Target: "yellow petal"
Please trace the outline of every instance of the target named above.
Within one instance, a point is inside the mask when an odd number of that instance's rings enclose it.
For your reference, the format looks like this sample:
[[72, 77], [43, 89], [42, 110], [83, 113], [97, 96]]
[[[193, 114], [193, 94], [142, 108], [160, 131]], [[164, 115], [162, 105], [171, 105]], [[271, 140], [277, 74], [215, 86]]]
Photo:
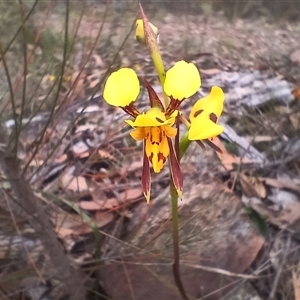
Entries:
[[112, 73], [108, 78], [105, 85], [104, 90], [103, 96], [105, 101], [109, 104], [113, 106], [120, 107], [125, 107], [134, 101], [135, 101], [139, 94], [140, 90], [140, 86], [139, 81], [137, 75], [133, 69], [127, 68], [122, 68], [117, 71]]
[[166, 125], [173, 126], [176, 120], [176, 117], [180, 114], [182, 113], [177, 110], [175, 110], [167, 119]]
[[[141, 19], [140, 19], [136, 21], [136, 31], [135, 36], [136, 40], [142, 43], [145, 43], [145, 36], [143, 20]], [[151, 23], [149, 21], [148, 23], [153, 31], [156, 37], [158, 38], [159, 32], [158, 33], [158, 28]]]
[[177, 129], [169, 126], [164, 126], [166, 136], [171, 138], [175, 137], [177, 133]]
[[143, 140], [146, 138], [146, 132], [144, 127], [139, 127], [137, 128], [130, 133], [130, 134], [133, 139], [138, 141]]
[[212, 121], [206, 113], [201, 113], [198, 117], [191, 120], [191, 125], [189, 129], [188, 135], [188, 139], [191, 140], [200, 140], [212, 138], [217, 136], [222, 133], [224, 129], [223, 126], [219, 125]]
[[199, 71], [194, 64], [183, 61], [175, 62], [175, 65], [167, 71], [164, 86], [164, 90], [167, 95], [172, 97], [178, 100], [182, 100], [191, 96], [197, 92], [200, 87], [201, 83]]
[[153, 169], [156, 173], [160, 172], [164, 165], [168, 156], [169, 156], [170, 151], [166, 134], [164, 126], [162, 127], [148, 127], [148, 133], [147, 135], [145, 151], [148, 158], [152, 164]]
[[224, 93], [222, 89], [216, 86], [213, 86], [209, 95], [202, 99], [198, 100], [192, 108], [190, 115], [190, 119], [191, 121], [204, 111], [204, 112], [209, 113], [214, 113], [218, 118], [221, 114], [223, 109], [223, 105], [225, 97]]
[[125, 120], [125, 122], [129, 125], [134, 128], [134, 121], [130, 120]]
[[169, 118], [171, 119], [166, 119], [166, 118], [165, 114], [161, 111], [161, 109], [157, 107], [154, 107], [149, 109], [146, 113], [141, 114], [136, 117], [135, 121], [129, 121], [131, 122], [126, 121], [128, 124], [134, 127], [155, 127], [159, 126], [168, 125], [172, 126], [175, 122], [175, 117]]

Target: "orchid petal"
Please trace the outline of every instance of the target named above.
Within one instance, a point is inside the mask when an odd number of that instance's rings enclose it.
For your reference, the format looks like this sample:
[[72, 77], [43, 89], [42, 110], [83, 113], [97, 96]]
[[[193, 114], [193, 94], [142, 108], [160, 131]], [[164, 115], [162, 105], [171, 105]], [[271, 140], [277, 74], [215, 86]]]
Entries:
[[207, 139], [218, 136], [218, 135], [222, 133], [224, 129], [223, 126], [217, 124], [212, 120], [211, 120], [209, 115], [206, 113], [202, 112], [201, 114], [192, 120], [191, 121], [191, 125], [189, 129], [188, 136], [189, 140], [200, 140]]
[[117, 71], [112, 73], [108, 78], [105, 85], [103, 95], [104, 100], [109, 104], [113, 106], [120, 107], [125, 107], [129, 105], [136, 100], [139, 94], [140, 90], [140, 84], [137, 75], [133, 69], [127, 68], [122, 68]]
[[154, 107], [150, 109], [145, 113], [138, 115], [134, 121], [127, 120], [126, 122], [131, 126], [134, 127], [154, 127], [166, 125], [172, 126], [174, 124], [175, 120], [175, 116], [171, 116], [173, 117], [167, 119], [165, 115], [161, 110], [161, 109], [157, 107]]
[[134, 131], [133, 130], [130, 134], [133, 139], [137, 141], [144, 140], [146, 137], [146, 131], [144, 127], [140, 127], [136, 128]]
[[197, 92], [200, 87], [201, 83], [200, 75], [198, 70], [194, 64], [186, 62], [182, 60], [183, 61], [176, 62], [174, 66], [167, 71], [164, 86], [164, 90], [167, 95], [171, 96], [175, 99], [180, 101], [193, 95]]
[[204, 111], [207, 112], [215, 114], [217, 118], [221, 115], [223, 109], [223, 105], [225, 97], [224, 93], [222, 89], [216, 86], [213, 86], [209, 95], [202, 99], [198, 100], [192, 108], [190, 115], [190, 119], [191, 121]]
[[146, 141], [146, 149], [145, 147], [146, 154], [150, 161], [151, 161], [154, 172], [156, 173], [160, 172], [164, 165], [168, 156], [169, 156], [169, 147], [166, 134], [164, 128], [162, 127], [147, 127], [148, 131]]

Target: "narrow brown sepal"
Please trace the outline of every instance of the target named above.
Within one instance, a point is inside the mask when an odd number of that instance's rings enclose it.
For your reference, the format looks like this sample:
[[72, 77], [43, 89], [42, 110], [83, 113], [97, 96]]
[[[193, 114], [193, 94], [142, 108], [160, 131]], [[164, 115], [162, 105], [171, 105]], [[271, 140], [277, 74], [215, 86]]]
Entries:
[[171, 95], [170, 97], [170, 102], [167, 108], [166, 109], [166, 116], [170, 116], [175, 110], [177, 110], [180, 105], [182, 101], [180, 101], [176, 99], [174, 99]]
[[196, 139], [196, 143], [200, 146], [202, 150], [206, 150], [205, 145], [204, 146], [203, 141], [197, 140]]
[[176, 157], [175, 152], [173, 147], [172, 142], [170, 138], [168, 138], [168, 142], [170, 150], [170, 169], [173, 182], [176, 190], [178, 194], [179, 198], [182, 198], [183, 182], [183, 176], [180, 167], [180, 165]]
[[148, 157], [147, 158], [145, 147], [145, 142], [144, 140], [143, 158], [142, 177], [141, 181], [142, 187], [143, 192], [147, 202], [148, 205], [150, 201], [151, 177], [150, 170], [150, 167]]
[[219, 153], [223, 153], [221, 149], [211, 141], [207, 139], [208, 140], [203, 140], [204, 144], [205, 143], [215, 151]]
[[124, 110], [123, 111], [135, 118], [140, 114], [140, 113], [136, 107], [135, 107], [133, 103], [129, 104], [129, 105], [125, 107], [120, 107]]

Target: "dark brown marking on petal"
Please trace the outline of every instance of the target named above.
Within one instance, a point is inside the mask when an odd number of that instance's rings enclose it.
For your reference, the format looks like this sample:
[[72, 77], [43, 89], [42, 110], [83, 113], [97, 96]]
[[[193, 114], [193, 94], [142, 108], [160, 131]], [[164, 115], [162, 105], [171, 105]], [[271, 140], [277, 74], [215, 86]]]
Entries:
[[163, 132], [164, 131], [160, 130], [159, 137], [159, 141], [161, 144], [163, 137]]
[[201, 109], [201, 110], [196, 111], [194, 114], [194, 118], [195, 118], [201, 114], [204, 110]]
[[161, 123], [164, 123], [164, 121], [160, 119], [157, 117], [156, 116], [156, 120]]
[[153, 137], [153, 135], [151, 132], [150, 137], [150, 141], [152, 145], [153, 145], [157, 143]]
[[215, 123], [217, 123], [217, 119], [218, 119], [216, 115], [217, 114], [211, 113], [209, 116], [210, 120]]
[[150, 153], [152, 154], [148, 157], [150, 162], [152, 163], [153, 155], [153, 153]]
[[162, 160], [164, 164], [166, 161], [166, 157], [162, 154], [164, 153], [159, 152], [158, 155], [158, 161]]

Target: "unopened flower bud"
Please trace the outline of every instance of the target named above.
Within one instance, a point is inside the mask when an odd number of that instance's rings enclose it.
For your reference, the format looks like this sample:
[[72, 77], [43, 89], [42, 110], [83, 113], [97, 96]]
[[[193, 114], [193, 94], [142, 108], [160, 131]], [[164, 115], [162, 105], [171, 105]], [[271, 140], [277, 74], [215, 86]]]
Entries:
[[[136, 32], [135, 37], [138, 42], [145, 44], [146, 42], [145, 38], [145, 34], [143, 21], [144, 20], [140, 19], [136, 21]], [[156, 37], [157, 44], [159, 41], [159, 35], [158, 28], [151, 23], [149, 21], [148, 23], [150, 26]]]

